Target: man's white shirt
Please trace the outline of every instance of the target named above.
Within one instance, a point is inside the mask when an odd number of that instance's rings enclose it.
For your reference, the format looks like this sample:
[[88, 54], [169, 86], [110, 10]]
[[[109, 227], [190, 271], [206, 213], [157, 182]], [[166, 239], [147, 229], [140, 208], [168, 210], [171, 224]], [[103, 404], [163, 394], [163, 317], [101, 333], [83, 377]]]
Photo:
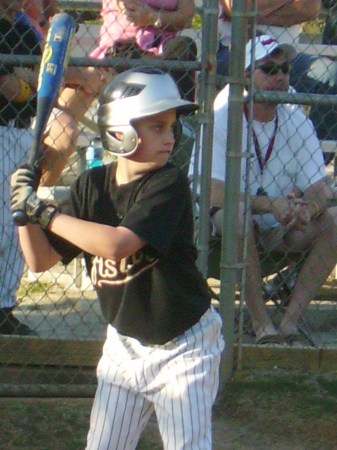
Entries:
[[[279, 104], [277, 108], [278, 124], [273, 147], [270, 157], [265, 166], [262, 173], [253, 140], [251, 139], [249, 148], [250, 158], [248, 186], [250, 195], [255, 195], [259, 189], [265, 191], [269, 197], [285, 197], [296, 189], [303, 191], [316, 182], [326, 176], [326, 169], [320, 144], [310, 120], [306, 117], [301, 108], [285, 104]], [[227, 143], [228, 108], [229, 84], [217, 96], [214, 103], [214, 127], [212, 165], [212, 178], [225, 182]], [[258, 141], [263, 161], [275, 128], [275, 120], [265, 123], [253, 121], [253, 129]], [[278, 224], [271, 214], [260, 216], [254, 217], [263, 228], [269, 228]], [[247, 150], [247, 140], [248, 122], [243, 114], [242, 147], [242, 153]], [[246, 178], [246, 159], [243, 157], [241, 165], [241, 192], [245, 192]], [[193, 175], [193, 155], [190, 167], [190, 175]]]

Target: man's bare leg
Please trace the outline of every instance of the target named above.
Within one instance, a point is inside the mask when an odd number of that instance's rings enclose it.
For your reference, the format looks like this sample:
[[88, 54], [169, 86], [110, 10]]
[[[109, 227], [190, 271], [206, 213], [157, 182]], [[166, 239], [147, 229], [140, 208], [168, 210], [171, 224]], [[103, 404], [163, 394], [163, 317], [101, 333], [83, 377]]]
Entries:
[[[294, 234], [289, 244], [289, 248], [293, 250], [298, 246], [311, 242], [315, 242], [305, 261], [299, 274], [291, 299], [284, 316], [280, 324], [280, 332], [285, 335], [298, 334], [297, 324], [317, 292], [332, 271], [337, 262], [337, 208], [330, 208], [329, 211], [324, 213], [312, 224], [316, 229], [311, 231], [301, 240], [299, 233]], [[293, 239], [293, 245], [290, 244]]]
[[256, 341], [258, 341], [262, 338], [268, 335], [277, 335], [278, 333], [268, 313], [262, 294], [262, 280], [261, 263], [257, 247], [257, 243], [253, 226], [251, 226], [248, 233], [247, 252], [246, 288], [246, 302], [252, 321], [253, 328], [256, 336]]
[[[262, 294], [262, 278], [260, 257], [258, 253], [254, 227], [252, 218], [250, 217], [250, 223], [248, 232], [247, 249], [246, 289], [246, 304], [252, 320], [252, 324], [256, 337], [257, 341], [268, 335], [277, 335], [278, 333], [271, 320], [264, 302]], [[219, 210], [212, 218], [218, 234], [221, 235], [222, 229], [223, 210]], [[239, 235], [238, 239], [240, 243], [239, 254], [242, 254], [243, 232], [243, 228], [241, 225], [238, 229]], [[240, 204], [240, 212], [241, 222], [243, 219], [243, 204]]]

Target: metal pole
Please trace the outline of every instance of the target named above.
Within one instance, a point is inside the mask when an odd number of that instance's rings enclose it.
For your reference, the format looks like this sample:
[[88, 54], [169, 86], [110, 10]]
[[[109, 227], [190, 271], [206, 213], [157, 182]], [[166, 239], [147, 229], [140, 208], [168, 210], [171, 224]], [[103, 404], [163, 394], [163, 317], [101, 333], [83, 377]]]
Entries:
[[220, 265], [221, 280], [220, 289], [220, 304], [223, 321], [223, 332], [226, 342], [226, 347], [221, 366], [221, 381], [226, 381], [231, 377], [234, 364], [234, 324], [236, 284], [242, 267], [237, 258], [238, 248], [237, 230], [239, 213], [240, 185], [242, 150], [242, 129], [245, 79], [244, 74], [245, 50], [247, 31], [246, 0], [237, 0], [233, 3], [232, 26], [232, 36], [230, 72], [229, 80], [230, 84], [228, 126], [228, 132], [226, 164], [225, 204], [223, 220], [221, 260]]
[[202, 131], [201, 150], [201, 167], [200, 190], [199, 204], [200, 208], [199, 213], [199, 228], [197, 248], [198, 248], [198, 267], [205, 276], [207, 275], [209, 228], [209, 205], [212, 151], [213, 129], [213, 103], [215, 94], [216, 76], [217, 25], [219, 9], [217, 0], [206, 0], [204, 7], [204, 12], [202, 44], [203, 51], [201, 63], [199, 104], [200, 106], [199, 119]]
[[[250, 82], [246, 89], [249, 91], [249, 105], [248, 120], [246, 145], [245, 174], [244, 209], [242, 254], [241, 256], [243, 263], [247, 262], [248, 254], [248, 242], [249, 220], [248, 216], [249, 210], [250, 160], [251, 155], [250, 150], [252, 139], [252, 122], [253, 99], [254, 87], [253, 78], [250, 76]], [[237, 347], [237, 355], [236, 368], [238, 371], [242, 370], [243, 348], [243, 339], [244, 309], [246, 294], [246, 287], [247, 265], [248, 264], [243, 264], [241, 275], [240, 290], [239, 315]], [[253, 39], [253, 43], [251, 53], [251, 66], [255, 67], [255, 48], [256, 26], [257, 5], [256, 0], [253, 0], [252, 5], [252, 11], [249, 15], [251, 19], [251, 39]]]

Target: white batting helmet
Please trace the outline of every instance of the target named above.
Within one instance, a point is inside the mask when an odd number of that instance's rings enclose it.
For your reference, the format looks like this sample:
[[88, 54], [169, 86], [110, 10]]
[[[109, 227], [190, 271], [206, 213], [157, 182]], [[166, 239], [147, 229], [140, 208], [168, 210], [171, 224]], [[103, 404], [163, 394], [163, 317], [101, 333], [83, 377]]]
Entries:
[[[104, 149], [117, 156], [130, 156], [136, 151], [138, 143], [138, 135], [133, 125], [134, 120], [158, 114], [175, 108], [178, 115], [191, 113], [199, 107], [195, 104], [182, 99], [176, 84], [170, 75], [158, 69], [150, 67], [136, 67], [120, 74], [106, 87], [99, 101], [98, 113], [98, 124]], [[123, 140], [116, 139], [116, 133], [123, 133]], [[178, 120], [178, 128], [181, 126]]]

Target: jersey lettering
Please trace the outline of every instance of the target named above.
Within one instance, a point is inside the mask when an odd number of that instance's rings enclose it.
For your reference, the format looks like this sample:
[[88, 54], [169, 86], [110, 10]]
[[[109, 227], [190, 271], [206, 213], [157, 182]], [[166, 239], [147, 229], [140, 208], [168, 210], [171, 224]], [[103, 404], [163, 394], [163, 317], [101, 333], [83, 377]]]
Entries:
[[123, 258], [119, 261], [115, 261], [110, 259], [105, 259], [97, 256], [93, 258], [91, 272], [91, 279], [94, 286], [101, 287], [105, 285], [119, 285], [128, 283], [145, 271], [153, 267], [158, 260], [143, 251], [139, 251], [128, 257]]

